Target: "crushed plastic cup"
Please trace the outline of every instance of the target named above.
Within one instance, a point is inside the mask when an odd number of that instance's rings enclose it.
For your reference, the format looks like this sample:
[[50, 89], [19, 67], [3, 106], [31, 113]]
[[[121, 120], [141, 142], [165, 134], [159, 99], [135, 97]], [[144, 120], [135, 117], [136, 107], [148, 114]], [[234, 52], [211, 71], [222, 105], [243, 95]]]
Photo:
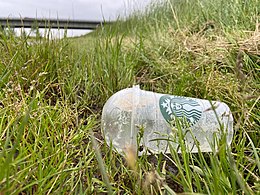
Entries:
[[[224, 103], [217, 101], [212, 101], [194, 98], [163, 94], [142, 90], [136, 85], [131, 88], [127, 88], [119, 91], [110, 97], [103, 107], [101, 123], [103, 134], [108, 145], [112, 145], [118, 152], [123, 153], [130, 146], [135, 148], [140, 156], [145, 150], [154, 153], [164, 152], [169, 153], [171, 148], [181, 152], [180, 147], [180, 141], [179, 136], [183, 136], [186, 150], [193, 153], [198, 152], [198, 146], [201, 152], [211, 152], [214, 147], [217, 140], [224, 136], [228, 145], [230, 145], [233, 137], [233, 118], [229, 107]], [[178, 134], [181, 128], [182, 135]]]

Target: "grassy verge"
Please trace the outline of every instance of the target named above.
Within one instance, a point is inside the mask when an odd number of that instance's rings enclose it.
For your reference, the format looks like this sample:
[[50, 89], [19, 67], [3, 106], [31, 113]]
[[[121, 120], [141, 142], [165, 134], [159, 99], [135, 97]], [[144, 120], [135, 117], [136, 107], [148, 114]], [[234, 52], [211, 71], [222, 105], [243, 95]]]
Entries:
[[[130, 194], [173, 193], [184, 192], [210, 194], [257, 194], [260, 190], [259, 132], [260, 126], [260, 95], [260, 61], [259, 44], [260, 40], [259, 23], [259, 6], [257, 0], [242, 1], [184, 1], [172, 0], [165, 3], [151, 5], [144, 15], [136, 14], [125, 22], [119, 21], [112, 26], [108, 26], [84, 37], [58, 40], [50, 39], [48, 33], [45, 38], [37, 37], [34, 42], [27, 36], [16, 37], [11, 33], [0, 33], [0, 188], [0, 194], [15, 194], [24, 193], [29, 194], [72, 193], [77, 194], [106, 193], [110, 192]], [[234, 137], [230, 149], [227, 149], [224, 141], [218, 142], [220, 150], [206, 153], [191, 154], [184, 151], [180, 156], [173, 149], [170, 154], [137, 157], [130, 149], [126, 159], [114, 152], [105, 144], [100, 131], [100, 116], [102, 107], [107, 99], [118, 90], [134, 85], [139, 83], [141, 88], [157, 92], [222, 101], [230, 106], [235, 120]]]

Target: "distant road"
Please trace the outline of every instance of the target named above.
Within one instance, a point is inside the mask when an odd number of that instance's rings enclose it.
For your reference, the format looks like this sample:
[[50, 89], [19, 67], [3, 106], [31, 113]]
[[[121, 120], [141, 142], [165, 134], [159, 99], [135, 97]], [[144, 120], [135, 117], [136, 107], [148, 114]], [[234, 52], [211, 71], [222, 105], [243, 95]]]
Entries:
[[9, 27], [12, 28], [44, 28], [65, 29], [84, 29], [91, 30], [96, 29], [96, 28], [105, 24], [109, 24], [113, 22], [95, 21], [75, 20], [57, 19], [27, 18], [0, 18], [0, 26], [3, 28]]

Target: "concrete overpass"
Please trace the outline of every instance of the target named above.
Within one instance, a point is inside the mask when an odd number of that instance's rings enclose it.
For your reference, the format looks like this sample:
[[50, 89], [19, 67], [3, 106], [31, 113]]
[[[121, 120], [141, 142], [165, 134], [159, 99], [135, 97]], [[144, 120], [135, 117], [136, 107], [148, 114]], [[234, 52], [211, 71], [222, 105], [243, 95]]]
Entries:
[[55, 19], [32, 18], [28, 18], [24, 17], [26, 18], [0, 18], [0, 26], [3, 28], [44, 28], [65, 29], [78, 29], [93, 30], [100, 26], [104, 25], [105, 24], [110, 24], [113, 22], [98, 21], [78, 20]]

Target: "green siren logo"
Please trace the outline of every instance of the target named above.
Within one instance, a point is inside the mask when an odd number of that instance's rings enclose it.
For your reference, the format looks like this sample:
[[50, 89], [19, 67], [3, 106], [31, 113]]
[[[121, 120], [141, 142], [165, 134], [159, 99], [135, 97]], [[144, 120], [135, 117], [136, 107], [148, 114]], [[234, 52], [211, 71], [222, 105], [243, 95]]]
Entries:
[[190, 127], [197, 123], [197, 122], [201, 117], [202, 113], [202, 109], [198, 102], [192, 99], [183, 97], [165, 95], [160, 98], [159, 103], [160, 109], [163, 116], [166, 121], [171, 124], [175, 122], [176, 116], [179, 120], [184, 121], [185, 124], [181, 124], [185, 127]]

